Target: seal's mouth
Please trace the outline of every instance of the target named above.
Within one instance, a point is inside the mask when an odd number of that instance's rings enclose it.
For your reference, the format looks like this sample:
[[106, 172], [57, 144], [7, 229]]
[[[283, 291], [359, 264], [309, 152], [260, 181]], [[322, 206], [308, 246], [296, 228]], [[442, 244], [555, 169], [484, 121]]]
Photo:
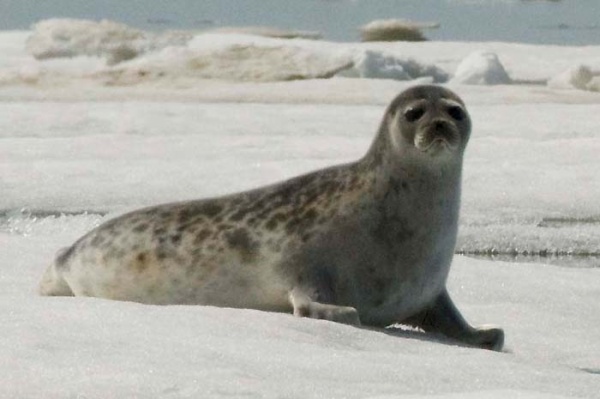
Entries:
[[424, 152], [435, 150], [454, 150], [459, 147], [460, 139], [460, 135], [457, 128], [453, 124], [443, 120], [436, 120], [425, 126], [416, 133], [414, 142], [416, 148]]

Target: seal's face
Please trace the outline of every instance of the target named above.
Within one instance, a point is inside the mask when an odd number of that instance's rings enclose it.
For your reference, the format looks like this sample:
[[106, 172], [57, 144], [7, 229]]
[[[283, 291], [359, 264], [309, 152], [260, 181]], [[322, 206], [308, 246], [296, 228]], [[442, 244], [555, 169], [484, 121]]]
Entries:
[[392, 104], [395, 115], [393, 121], [395, 128], [390, 130], [401, 137], [393, 137], [394, 141], [399, 139], [404, 143], [402, 147], [414, 148], [420, 152], [435, 156], [463, 151], [469, 139], [471, 123], [464, 104], [460, 98], [448, 89], [436, 86], [416, 86], [402, 93]]

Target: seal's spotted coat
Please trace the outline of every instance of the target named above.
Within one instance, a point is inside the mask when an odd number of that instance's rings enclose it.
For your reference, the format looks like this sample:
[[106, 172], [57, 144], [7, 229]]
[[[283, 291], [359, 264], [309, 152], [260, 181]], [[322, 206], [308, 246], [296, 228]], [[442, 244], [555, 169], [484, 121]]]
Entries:
[[400, 94], [389, 106], [371, 149], [358, 161], [321, 170], [266, 187], [224, 197], [162, 205], [136, 211], [106, 222], [60, 253], [42, 279], [40, 290], [43, 295], [82, 295], [155, 304], [199, 304], [279, 311], [293, 311], [294, 315], [326, 319], [348, 323], [381, 326], [404, 321], [473, 345], [500, 350], [503, 342], [502, 330], [490, 327], [473, 328], [464, 321], [450, 300], [445, 287], [457, 234], [462, 158], [470, 133], [470, 121], [462, 100], [449, 90], [434, 86], [417, 86]]

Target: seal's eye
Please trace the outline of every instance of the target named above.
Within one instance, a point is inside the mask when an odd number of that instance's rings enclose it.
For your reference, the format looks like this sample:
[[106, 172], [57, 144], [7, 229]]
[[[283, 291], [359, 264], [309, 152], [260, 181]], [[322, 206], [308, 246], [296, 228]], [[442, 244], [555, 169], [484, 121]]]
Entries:
[[461, 121], [465, 119], [466, 116], [464, 110], [459, 106], [452, 106], [448, 108], [448, 113], [451, 117], [457, 121]]
[[408, 107], [404, 112], [404, 116], [408, 122], [414, 122], [418, 120], [423, 116], [425, 112], [423, 108], [418, 108]]

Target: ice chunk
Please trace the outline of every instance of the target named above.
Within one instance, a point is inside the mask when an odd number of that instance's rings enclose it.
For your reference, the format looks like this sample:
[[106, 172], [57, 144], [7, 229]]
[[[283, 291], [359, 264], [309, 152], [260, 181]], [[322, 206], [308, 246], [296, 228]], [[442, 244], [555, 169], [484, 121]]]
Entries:
[[422, 64], [410, 58], [401, 58], [388, 53], [374, 50], [367, 50], [356, 55], [353, 68], [344, 71], [340, 74], [347, 77], [404, 80], [411, 80], [426, 77], [430, 77], [435, 82], [444, 82], [448, 79], [448, 75], [442, 70], [434, 65]]
[[362, 41], [422, 41], [427, 40], [421, 30], [439, 27], [439, 23], [423, 23], [400, 19], [386, 19], [384, 20], [374, 20], [360, 28], [361, 37]]
[[595, 86], [591, 85], [594, 76], [590, 68], [584, 65], [576, 65], [549, 79], [547, 83], [548, 87], [558, 89], [568, 89], [591, 90]]
[[480, 51], [469, 54], [458, 66], [454, 76], [450, 83], [454, 83], [472, 85], [485, 85], [510, 84], [511, 80], [504, 67], [495, 53]]
[[106, 58], [109, 64], [114, 64], [134, 58], [143, 53], [173, 45], [183, 45], [192, 37], [192, 33], [178, 32], [167, 32], [156, 34], [143, 31], [117, 22], [105, 20], [98, 22], [89, 20], [67, 19], [50, 19], [39, 22], [33, 26], [33, 33], [28, 39], [26, 45], [27, 49], [35, 58], [40, 59], [82, 56], [94, 56]]
[[168, 47], [158, 52], [148, 54], [118, 66], [106, 72], [111, 84], [131, 84], [163, 77], [183, 77], [237, 81], [284, 81], [304, 79], [328, 78], [353, 65], [353, 61], [349, 53], [343, 51], [333, 52], [328, 48], [302, 46], [289, 44], [285, 41], [273, 39], [247, 40], [249, 37], [230, 35], [200, 34], [184, 47]]
[[105, 20], [98, 22], [86, 20], [66, 19], [50, 19], [38, 23], [33, 26], [33, 32], [27, 42], [27, 49], [35, 57], [39, 59], [63, 57], [71, 57], [81, 55], [103, 56], [116, 53], [125, 58], [133, 58], [139, 51], [139, 42], [145, 39], [143, 31], [135, 29], [123, 24]]

